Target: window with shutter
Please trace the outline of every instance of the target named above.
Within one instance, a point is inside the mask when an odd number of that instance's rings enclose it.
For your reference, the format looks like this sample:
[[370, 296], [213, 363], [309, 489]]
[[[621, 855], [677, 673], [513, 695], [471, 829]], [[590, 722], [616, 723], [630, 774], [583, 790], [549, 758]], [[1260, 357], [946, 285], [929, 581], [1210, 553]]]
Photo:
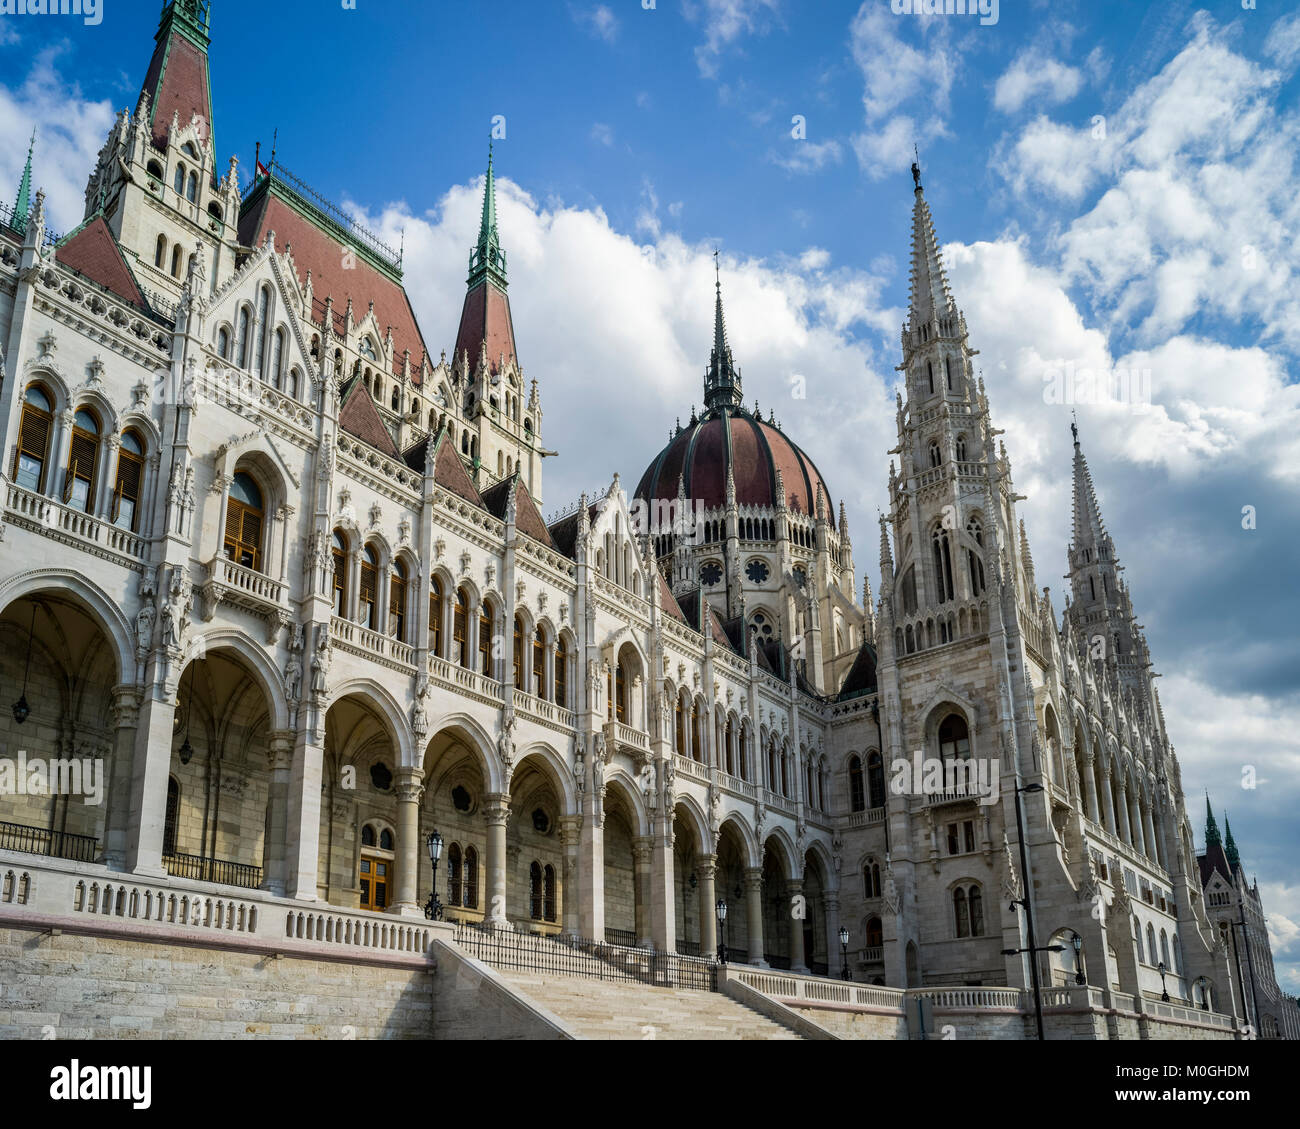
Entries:
[[19, 443], [15, 452], [14, 479], [19, 486], [40, 492], [44, 489], [44, 471], [51, 428], [51, 415], [29, 403], [24, 405], [21, 419]]
[[360, 621], [371, 629], [375, 629], [377, 591], [378, 583], [378, 570], [371, 550], [367, 550], [362, 561], [360, 577]]
[[136, 527], [136, 518], [143, 475], [143, 460], [123, 448], [119, 453], [118, 464], [113, 496], [111, 520], [121, 528], [134, 531]]
[[333, 535], [332, 548], [334, 613], [340, 617], [345, 616], [347, 583], [347, 564], [346, 545], [337, 530]]
[[401, 570], [403, 566], [399, 563], [392, 574], [390, 582], [388, 627], [390, 636], [405, 643], [405, 624], [406, 580]]
[[429, 602], [429, 646], [432, 653], [439, 657], [444, 657], [442, 647], [442, 623], [443, 605], [442, 588], [440, 583], [435, 577], [432, 581]]
[[227, 501], [227, 514], [224, 535], [224, 551], [227, 558], [247, 568], [258, 570], [262, 569], [261, 550], [261, 538], [263, 518], [262, 495], [256, 484], [247, 473], [236, 473]]
[[92, 507], [93, 491], [98, 445], [97, 436], [74, 426], [69, 452], [69, 459], [64, 489], [64, 502], [80, 510], [89, 513]]

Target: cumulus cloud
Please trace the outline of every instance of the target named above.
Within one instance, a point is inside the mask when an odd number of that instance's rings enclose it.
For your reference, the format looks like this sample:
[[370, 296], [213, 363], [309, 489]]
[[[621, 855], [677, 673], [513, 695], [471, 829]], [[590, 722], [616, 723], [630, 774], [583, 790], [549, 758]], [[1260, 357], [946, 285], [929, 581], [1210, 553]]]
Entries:
[[705, 42], [696, 48], [695, 55], [701, 74], [710, 78], [716, 77], [722, 53], [746, 35], [765, 33], [779, 13], [780, 0], [687, 0], [683, 5], [683, 12], [687, 19], [702, 25], [705, 33]]
[[769, 153], [769, 161], [792, 173], [811, 173], [819, 171], [828, 164], [839, 164], [842, 159], [842, 147], [838, 141], [830, 140], [818, 143], [803, 140], [790, 142], [782, 151], [774, 150]]
[[1043, 57], [1037, 50], [1028, 50], [1021, 53], [998, 79], [994, 88], [994, 106], [1005, 113], [1015, 113], [1030, 101], [1040, 104], [1053, 105], [1068, 101], [1076, 95], [1082, 86], [1083, 76], [1079, 69], [1062, 63], [1055, 59]]

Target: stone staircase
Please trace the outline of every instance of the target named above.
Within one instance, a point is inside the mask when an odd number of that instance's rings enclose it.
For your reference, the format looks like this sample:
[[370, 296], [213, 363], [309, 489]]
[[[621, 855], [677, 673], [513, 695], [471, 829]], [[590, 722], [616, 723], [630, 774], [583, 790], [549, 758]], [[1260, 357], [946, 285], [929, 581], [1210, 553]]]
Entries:
[[662, 988], [631, 982], [613, 982], [580, 977], [502, 969], [497, 973], [510, 988], [532, 1002], [551, 1011], [582, 1038], [629, 1040], [654, 1039], [686, 1040], [701, 1039], [735, 1040], [798, 1039], [802, 1036], [719, 992]]

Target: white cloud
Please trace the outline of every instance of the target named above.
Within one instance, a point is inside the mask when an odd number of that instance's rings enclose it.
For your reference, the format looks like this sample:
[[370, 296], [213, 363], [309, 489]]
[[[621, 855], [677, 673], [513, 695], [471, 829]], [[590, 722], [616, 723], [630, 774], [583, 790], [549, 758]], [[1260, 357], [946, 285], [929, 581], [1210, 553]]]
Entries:
[[593, 124], [590, 133], [591, 139], [599, 144], [610, 148], [614, 142], [614, 132], [611, 126], [605, 123], [598, 122]]
[[1283, 16], [1276, 21], [1270, 30], [1263, 47], [1265, 54], [1283, 68], [1290, 69], [1300, 62], [1300, 9]]
[[616, 41], [619, 29], [619, 22], [611, 9], [606, 4], [599, 4], [592, 8], [580, 8], [570, 5], [570, 12], [575, 21], [592, 35], [609, 43]]
[[817, 143], [805, 140], [789, 143], [784, 151], [769, 151], [769, 159], [775, 164], [791, 173], [810, 173], [819, 171], [828, 164], [839, 164], [842, 159], [842, 148], [839, 142], [833, 140]]
[[705, 42], [696, 48], [695, 55], [701, 73], [706, 77], [716, 77], [722, 52], [745, 35], [765, 33], [771, 21], [779, 12], [780, 0], [687, 0], [683, 5], [683, 12], [687, 19], [702, 24], [705, 32]]
[[1071, 100], [1081, 88], [1083, 79], [1082, 72], [1055, 59], [1045, 58], [1036, 50], [1026, 50], [1019, 55], [1007, 70], [998, 78], [994, 90], [994, 106], [1005, 113], [1015, 113], [1030, 101], [1041, 104], [1054, 105]]

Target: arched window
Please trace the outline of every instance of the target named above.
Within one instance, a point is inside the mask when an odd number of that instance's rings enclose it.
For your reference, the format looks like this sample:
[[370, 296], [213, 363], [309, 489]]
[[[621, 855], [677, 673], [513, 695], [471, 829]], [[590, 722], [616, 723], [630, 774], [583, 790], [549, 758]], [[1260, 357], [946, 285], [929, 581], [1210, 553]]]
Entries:
[[971, 936], [977, 937], [984, 935], [984, 923], [982, 905], [982, 894], [979, 886], [973, 885], [969, 888], [968, 897], [970, 916]]
[[674, 752], [679, 755], [685, 755], [685, 735], [684, 712], [680, 695], [676, 698], [675, 713], [675, 741]]
[[84, 512], [92, 512], [98, 455], [100, 426], [97, 416], [89, 410], [83, 408], [75, 413], [74, 422], [64, 483], [63, 502]]
[[950, 544], [947, 532], [940, 526], [936, 526], [932, 539], [932, 543], [938, 602], [944, 603], [955, 598], [955, 589], [953, 581]]
[[463, 896], [461, 850], [458, 843], [452, 843], [448, 851], [448, 901], [451, 906], [461, 906]]
[[885, 783], [882, 758], [880, 752], [873, 752], [868, 755], [867, 765], [868, 793], [869, 806], [874, 809], [884, 807], [886, 798]]
[[956, 937], [963, 938], [970, 936], [970, 921], [966, 890], [962, 886], [953, 891], [953, 903]]
[[290, 371], [286, 390], [288, 394], [296, 400], [300, 395], [300, 373], [297, 367], [293, 367]]
[[182, 256], [182, 250], [179, 243], [173, 247], [171, 263], [171, 275], [175, 278], [180, 278], [183, 259]]
[[479, 609], [478, 635], [479, 671], [488, 677], [494, 677], [491, 661], [491, 654], [493, 627], [492, 609], [485, 600]]
[[864, 892], [864, 898], [872, 899], [881, 897], [881, 884], [879, 863], [872, 859], [868, 859], [863, 868]]
[[190, 172], [188, 176], [186, 191], [186, 199], [192, 203], [196, 201], [198, 189], [198, 178], [196, 172]]
[[1148, 963], [1155, 965], [1158, 960], [1158, 955], [1154, 928], [1152, 924], [1148, 923], [1146, 929], [1146, 936]]
[[938, 442], [933, 441], [929, 444], [928, 453], [930, 468], [938, 467], [942, 461], [942, 454], [940, 446]]
[[[982, 553], [972, 549], [967, 549], [968, 568], [972, 590], [972, 594], [977, 596], [985, 592], [985, 574]], [[983, 544], [981, 523], [976, 519], [972, 519], [967, 526], [968, 533], [982, 551]]]
[[547, 864], [544, 869], [543, 880], [543, 917], [546, 922], [556, 922], [556, 873], [553, 865]]
[[286, 335], [283, 328], [277, 328], [272, 339], [272, 357], [270, 369], [273, 386], [278, 390], [282, 390], [283, 386], [284, 364], [284, 354]]
[[469, 846], [465, 850], [464, 863], [464, 906], [468, 908], [477, 908], [478, 902], [478, 855], [475, 847]]
[[702, 762], [703, 760], [700, 732], [699, 712], [693, 702], [690, 715], [691, 727], [691, 754], [693, 759], [698, 762]]
[[262, 494], [254, 480], [245, 472], [235, 474], [229, 491], [224, 544], [224, 551], [227, 558], [245, 567], [258, 571], [262, 568], [261, 536], [264, 518], [264, 506]]
[[934, 377], [934, 368], [932, 360], [926, 362], [927, 369], [928, 389], [929, 393], [933, 394], [935, 390]]
[[432, 654], [438, 657], [446, 657], [443, 652], [442, 639], [442, 622], [444, 597], [442, 584], [438, 577], [434, 576], [431, 581], [429, 600], [429, 648]]
[[217, 354], [224, 360], [229, 360], [230, 342], [230, 333], [227, 327], [223, 326], [218, 329], [216, 341]]
[[535, 920], [543, 920], [543, 875], [542, 868], [539, 862], [535, 860], [530, 864], [530, 917]]
[[952, 390], [954, 385], [953, 382], [953, 373], [951, 357], [944, 357], [944, 363], [946, 378], [946, 385], [948, 390]]
[[471, 667], [471, 657], [468, 645], [469, 606], [467, 593], [461, 588], [457, 593], [453, 619], [453, 642], [454, 652], [451, 658], [467, 669]]
[[391, 396], [391, 409], [394, 413], [398, 413], [400, 409], [400, 388], [395, 384]]
[[393, 832], [386, 828], [380, 832], [379, 841], [379, 848], [386, 851], [392, 851], [394, 848], [394, 837]]
[[1163, 928], [1160, 933], [1160, 949], [1162, 962], [1167, 969], [1171, 969], [1170, 953], [1167, 933]]
[[407, 642], [405, 628], [405, 614], [407, 591], [407, 572], [404, 563], [397, 559], [394, 563], [390, 579], [388, 632], [390, 636], [403, 643]]
[[522, 617], [517, 614], [514, 618], [513, 645], [513, 664], [514, 684], [518, 689], [527, 690], [525, 676], [524, 635]]
[[628, 698], [629, 690], [628, 679], [625, 664], [620, 660], [617, 665], [616, 686], [616, 700], [617, 720], [624, 724], [628, 724], [629, 710], [629, 702]]
[[568, 660], [567, 643], [562, 637], [558, 642], [555, 658], [554, 680], [555, 686], [554, 701], [562, 708], [568, 709], [568, 693], [567, 686]]
[[361, 562], [358, 615], [358, 622], [373, 630], [377, 627], [378, 610], [377, 605], [377, 594], [379, 573], [377, 554], [372, 546], [367, 545], [364, 549]]
[[175, 778], [169, 776], [167, 790], [162, 852], [164, 856], [172, 856], [176, 854], [176, 850], [179, 810], [179, 786]]
[[167, 240], [163, 234], [159, 234], [156, 242], [155, 263], [155, 267], [160, 270], [165, 269]]
[[331, 554], [333, 567], [333, 590], [334, 614], [341, 617], [346, 615], [347, 572], [348, 560], [346, 544], [340, 530], [334, 530], [332, 536]]
[[863, 772], [860, 758], [855, 755], [851, 758], [849, 768], [849, 787], [852, 812], [864, 811], [866, 806]]
[[532, 692], [540, 698], [546, 698], [545, 675], [545, 656], [546, 642], [544, 633], [541, 627], [538, 627], [534, 634], [532, 649]]
[[175, 192], [183, 197], [185, 188], [186, 171], [183, 163], [178, 163], [175, 170], [174, 179], [173, 183]]
[[254, 350], [254, 367], [260, 379], [267, 380], [269, 375], [267, 370], [265, 348], [268, 335], [268, 328], [267, 323], [269, 315], [270, 299], [270, 288], [264, 286], [260, 291], [258, 303], [257, 322], [255, 327]]
[[967, 723], [961, 716], [954, 713], [945, 717], [938, 730], [939, 750], [942, 759], [967, 759], [970, 755], [969, 735]]
[[248, 307], [241, 307], [237, 319], [236, 344], [236, 362], [239, 368], [246, 369], [248, 365], [249, 352], [248, 350], [250, 327], [250, 313]]
[[144, 446], [137, 432], [128, 429], [121, 437], [111, 511], [111, 521], [120, 528], [135, 531], [137, 513], [144, 472]]
[[879, 948], [883, 946], [883, 932], [881, 918], [873, 916], [867, 920], [865, 932], [865, 946], [869, 948]]
[[960, 462], [966, 461], [967, 455], [967, 447], [965, 435], [958, 435], [955, 441], [955, 451], [956, 459]]
[[376, 835], [374, 827], [369, 824], [365, 824], [362, 830], [362, 846], [374, 848], [376, 844]]

